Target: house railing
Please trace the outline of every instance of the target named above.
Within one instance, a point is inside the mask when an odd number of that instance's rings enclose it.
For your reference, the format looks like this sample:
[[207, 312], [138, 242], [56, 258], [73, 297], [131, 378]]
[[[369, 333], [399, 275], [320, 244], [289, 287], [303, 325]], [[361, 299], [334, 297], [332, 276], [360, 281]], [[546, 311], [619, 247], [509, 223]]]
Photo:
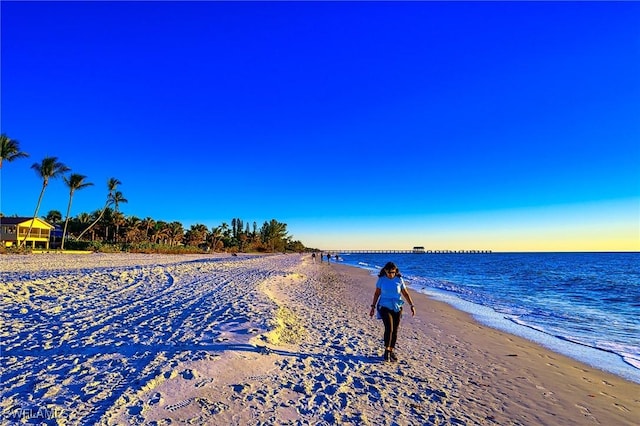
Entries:
[[49, 230], [39, 229], [33, 228], [29, 234], [27, 234], [28, 229], [20, 229], [18, 234], [18, 238], [20, 239], [24, 239], [25, 237], [29, 238], [48, 239], [50, 238], [50, 232]]

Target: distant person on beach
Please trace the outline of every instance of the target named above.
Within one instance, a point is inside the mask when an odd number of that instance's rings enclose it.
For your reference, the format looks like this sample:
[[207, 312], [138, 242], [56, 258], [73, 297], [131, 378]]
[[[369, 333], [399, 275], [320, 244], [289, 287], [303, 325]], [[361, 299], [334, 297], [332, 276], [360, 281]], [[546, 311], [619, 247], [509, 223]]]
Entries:
[[388, 262], [379, 272], [370, 312], [370, 318], [375, 314], [376, 307], [384, 325], [384, 360], [394, 362], [398, 360], [394, 352], [402, 311], [403, 302], [402, 297], [409, 303], [413, 317], [415, 314], [415, 308], [406, 286], [396, 265], [392, 262]]
[[327, 253], [327, 263], [330, 263], [331, 255], [330, 253]]
[[314, 251], [312, 254], [312, 262], [315, 263], [316, 263], [316, 254]]

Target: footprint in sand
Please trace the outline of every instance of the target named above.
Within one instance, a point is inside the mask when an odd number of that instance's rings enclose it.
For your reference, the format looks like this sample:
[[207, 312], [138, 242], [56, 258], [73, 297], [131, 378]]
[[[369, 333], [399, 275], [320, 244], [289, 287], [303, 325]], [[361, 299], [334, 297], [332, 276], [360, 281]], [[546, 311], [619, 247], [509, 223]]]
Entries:
[[340, 361], [335, 364], [334, 371], [337, 371], [344, 374], [345, 373], [349, 370], [349, 368], [348, 364], [342, 361]]
[[579, 404], [576, 404], [576, 407], [581, 411], [584, 416], [595, 420], [595, 418], [592, 414], [590, 410], [586, 407]]
[[251, 385], [249, 384], [234, 384], [232, 385], [229, 386], [237, 393], [240, 394], [248, 393], [250, 391], [251, 387]]
[[189, 405], [193, 402], [194, 398], [191, 398], [184, 400], [177, 403], [165, 407], [165, 409], [172, 412], [185, 407]]
[[180, 373], [182, 378], [186, 380], [193, 380], [195, 377], [196, 379], [197, 374], [194, 370], [188, 369], [186, 369]]
[[612, 404], [618, 409], [621, 411], [626, 412], [624, 413], [628, 413], [631, 411], [628, 408], [620, 404], [616, 403]]
[[228, 405], [221, 402], [213, 402], [205, 398], [196, 398], [196, 400], [201, 409], [207, 414], [215, 414], [219, 413], [228, 409]]
[[208, 384], [213, 382], [213, 380], [212, 378], [208, 378], [203, 380], [202, 380], [195, 384], [196, 389], [197, 388], [200, 388], [205, 386]]
[[128, 407], [128, 411], [129, 415], [133, 415], [133, 416], [142, 414], [145, 408], [140, 405], [134, 405], [136, 406], [132, 406]]
[[364, 389], [366, 385], [360, 378], [354, 376], [352, 384], [353, 388], [359, 390]]
[[163, 400], [161, 393], [157, 392], [155, 393], [154, 393], [148, 402], [148, 404], [152, 406], [161, 403]]

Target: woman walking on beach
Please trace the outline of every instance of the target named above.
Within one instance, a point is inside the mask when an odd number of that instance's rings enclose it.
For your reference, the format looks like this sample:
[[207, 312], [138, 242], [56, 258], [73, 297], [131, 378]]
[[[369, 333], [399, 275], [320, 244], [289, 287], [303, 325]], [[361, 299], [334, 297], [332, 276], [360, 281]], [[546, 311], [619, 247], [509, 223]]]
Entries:
[[376, 306], [384, 324], [384, 343], [385, 347], [384, 356], [384, 360], [395, 362], [397, 358], [394, 352], [401, 316], [403, 303], [402, 296], [409, 303], [411, 310], [412, 316], [415, 315], [415, 308], [405, 284], [397, 267], [393, 262], [388, 262], [379, 273], [370, 313], [371, 318], [375, 313]]

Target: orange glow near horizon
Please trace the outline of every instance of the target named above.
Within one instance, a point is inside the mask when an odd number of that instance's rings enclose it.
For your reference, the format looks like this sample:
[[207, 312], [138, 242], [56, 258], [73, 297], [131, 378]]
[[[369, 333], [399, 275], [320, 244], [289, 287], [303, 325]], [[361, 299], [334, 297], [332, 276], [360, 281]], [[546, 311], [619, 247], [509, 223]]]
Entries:
[[343, 222], [316, 224], [313, 231], [295, 236], [308, 246], [325, 249], [346, 249], [408, 250], [415, 246], [423, 246], [428, 250], [490, 250], [496, 252], [570, 252], [581, 251], [604, 252], [631, 252], [640, 251], [640, 205], [637, 200], [627, 200], [619, 202], [550, 207], [502, 212], [488, 212], [473, 214], [444, 215], [436, 217], [391, 218], [386, 220], [355, 219]]

